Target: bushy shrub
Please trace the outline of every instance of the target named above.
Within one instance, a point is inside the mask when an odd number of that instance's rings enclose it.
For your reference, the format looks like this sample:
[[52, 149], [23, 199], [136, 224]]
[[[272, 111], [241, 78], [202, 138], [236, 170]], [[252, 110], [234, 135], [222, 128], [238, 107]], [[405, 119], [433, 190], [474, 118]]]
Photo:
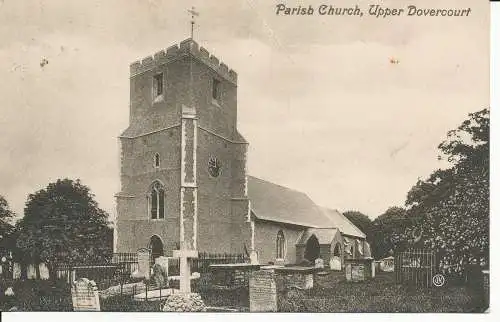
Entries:
[[161, 307], [161, 311], [168, 312], [206, 312], [206, 307], [200, 295], [196, 293], [179, 293], [177, 294], [173, 294], [168, 296], [164, 303]]
[[164, 267], [159, 264], [154, 264], [153, 266], [153, 270], [152, 281], [160, 288], [164, 288], [168, 287], [168, 276], [167, 271]]

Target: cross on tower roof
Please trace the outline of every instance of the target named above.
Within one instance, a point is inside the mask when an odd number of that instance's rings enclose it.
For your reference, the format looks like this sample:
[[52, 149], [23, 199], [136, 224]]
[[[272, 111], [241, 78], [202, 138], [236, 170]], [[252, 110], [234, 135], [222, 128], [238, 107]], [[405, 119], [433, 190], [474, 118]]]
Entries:
[[199, 14], [196, 10], [195, 12], [195, 8], [194, 5], [191, 9], [187, 10], [191, 15], [191, 39], [193, 39], [194, 28], [195, 20], [195, 16], [199, 16]]

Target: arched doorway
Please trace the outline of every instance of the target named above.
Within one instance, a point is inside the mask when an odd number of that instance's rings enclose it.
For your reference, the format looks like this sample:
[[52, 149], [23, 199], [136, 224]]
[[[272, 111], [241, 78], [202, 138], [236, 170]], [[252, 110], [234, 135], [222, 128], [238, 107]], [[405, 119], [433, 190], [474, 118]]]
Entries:
[[150, 240], [149, 246], [150, 252], [151, 250], [151, 256], [153, 261], [153, 263], [156, 258], [164, 255], [163, 247], [163, 243], [159, 236], [155, 235], [153, 235]]
[[304, 256], [308, 261], [313, 262], [319, 257], [320, 253], [320, 246], [317, 238], [314, 234], [309, 237], [309, 238], [306, 243], [305, 251], [305, 255]]

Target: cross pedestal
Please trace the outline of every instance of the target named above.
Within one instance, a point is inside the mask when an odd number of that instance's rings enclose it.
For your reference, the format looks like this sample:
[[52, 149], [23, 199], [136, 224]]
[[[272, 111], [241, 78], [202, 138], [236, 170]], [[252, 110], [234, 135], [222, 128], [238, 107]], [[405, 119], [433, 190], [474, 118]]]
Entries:
[[197, 258], [199, 253], [195, 250], [190, 250], [173, 250], [173, 257], [180, 258], [180, 292], [187, 293], [191, 293], [191, 275], [189, 262], [189, 258]]

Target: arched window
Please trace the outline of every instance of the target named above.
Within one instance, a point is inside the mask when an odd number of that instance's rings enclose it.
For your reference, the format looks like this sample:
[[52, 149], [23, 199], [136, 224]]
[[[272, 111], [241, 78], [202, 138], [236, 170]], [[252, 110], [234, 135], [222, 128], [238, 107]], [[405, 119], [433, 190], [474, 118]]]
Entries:
[[149, 199], [149, 206], [151, 219], [163, 219], [165, 216], [165, 193], [163, 185], [159, 181], [155, 181], [151, 188]]
[[285, 245], [286, 243], [284, 234], [282, 230], [279, 230], [276, 240], [276, 258], [279, 259], [284, 259], [285, 257]]
[[154, 166], [155, 168], [159, 168], [160, 166], [160, 157], [159, 153], [156, 153], [154, 157]]
[[340, 243], [337, 243], [335, 246], [333, 255], [339, 257], [340, 257]]

